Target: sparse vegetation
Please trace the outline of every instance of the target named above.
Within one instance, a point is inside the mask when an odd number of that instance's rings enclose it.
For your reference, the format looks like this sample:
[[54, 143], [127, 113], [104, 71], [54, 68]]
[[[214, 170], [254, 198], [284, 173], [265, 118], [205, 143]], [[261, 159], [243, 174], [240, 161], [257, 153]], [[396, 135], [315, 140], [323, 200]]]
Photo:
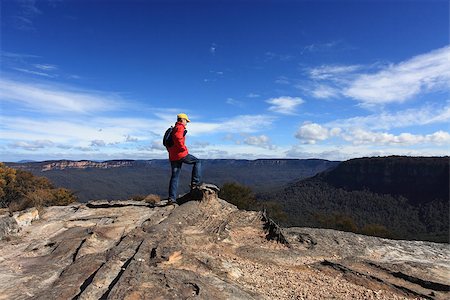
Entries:
[[131, 200], [138, 201], [142, 201], [144, 200], [146, 196], [144, 195], [140, 195], [141, 194], [137, 195], [133, 195], [131, 198]]
[[9, 208], [10, 211], [16, 211], [25, 209], [31, 207], [39, 207], [58, 205], [66, 205], [76, 201], [77, 199], [73, 192], [64, 188], [55, 188], [51, 182], [47, 178], [35, 176], [29, 172], [21, 170], [18, 170], [7, 167], [2, 163], [0, 163], [0, 207], [5, 208]]
[[146, 196], [143, 200], [144, 201], [147, 203], [155, 204], [160, 202], [161, 201], [161, 197], [158, 195], [154, 194], [150, 194]]
[[282, 223], [287, 220], [287, 214], [283, 210], [280, 204], [276, 202], [272, 201], [258, 201], [255, 194], [250, 187], [233, 182], [229, 183], [225, 183], [221, 188], [219, 193], [219, 197], [235, 205], [240, 209], [251, 210], [265, 210], [268, 216], [277, 222]]
[[263, 201], [258, 203], [259, 205], [259, 209], [262, 209], [266, 211], [269, 217], [276, 221], [278, 223], [282, 225], [283, 224], [288, 220], [288, 216], [287, 214], [282, 208], [280, 204], [274, 201]]
[[368, 224], [362, 228], [361, 233], [366, 235], [382, 237], [387, 238], [392, 238], [394, 237], [392, 233], [384, 226], [379, 224]]
[[322, 214], [318, 214], [316, 215], [317, 219], [323, 227], [328, 228], [344, 231], [355, 232], [355, 233], [359, 231], [357, 226], [354, 221], [352, 217], [338, 213], [333, 213], [329, 215]]

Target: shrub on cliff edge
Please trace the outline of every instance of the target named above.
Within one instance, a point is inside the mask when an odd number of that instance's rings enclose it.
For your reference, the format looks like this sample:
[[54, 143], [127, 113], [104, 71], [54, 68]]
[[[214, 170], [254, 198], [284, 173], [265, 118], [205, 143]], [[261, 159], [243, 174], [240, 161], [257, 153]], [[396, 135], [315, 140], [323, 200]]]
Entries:
[[55, 188], [51, 182], [47, 178], [35, 176], [29, 172], [6, 167], [3, 163], [0, 163], [0, 207], [4, 208], [8, 207], [10, 211], [16, 211], [25, 209], [31, 207], [39, 207], [61, 205], [67, 205], [73, 202], [77, 201], [77, 197], [70, 190], [63, 188]]

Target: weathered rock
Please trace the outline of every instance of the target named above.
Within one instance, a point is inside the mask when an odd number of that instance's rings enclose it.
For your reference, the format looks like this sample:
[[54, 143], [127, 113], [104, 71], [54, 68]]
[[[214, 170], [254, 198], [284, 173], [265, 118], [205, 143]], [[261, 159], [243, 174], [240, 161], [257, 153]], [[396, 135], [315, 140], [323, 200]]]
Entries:
[[217, 190], [214, 186], [204, 185], [178, 200], [183, 205], [158, 207], [133, 201], [96, 201], [86, 205], [76, 204], [65, 207], [51, 207], [46, 209], [39, 220], [34, 221], [11, 240], [0, 242], [0, 299], [272, 299], [318, 299], [325, 298], [348, 299], [406, 299], [410, 298], [445, 299], [449, 296], [449, 245], [424, 242], [395, 241], [330, 230], [307, 228], [280, 228], [262, 212], [243, 211], [217, 197]]
[[9, 235], [13, 235], [18, 233], [22, 229], [27, 226], [31, 225], [32, 221], [39, 220], [39, 213], [37, 209], [33, 207], [25, 210], [13, 213], [11, 217], [9, 213], [6, 213], [0, 216], [0, 240], [5, 237]]
[[34, 221], [39, 219], [39, 213], [37, 209], [33, 207], [33, 208], [26, 209], [26, 210], [14, 213], [13, 216], [19, 226], [19, 227], [23, 227], [28, 226]]
[[12, 217], [8, 215], [3, 215], [1, 216], [0, 217], [0, 240], [9, 235], [14, 234], [18, 232], [20, 227], [19, 226], [16, 220]]

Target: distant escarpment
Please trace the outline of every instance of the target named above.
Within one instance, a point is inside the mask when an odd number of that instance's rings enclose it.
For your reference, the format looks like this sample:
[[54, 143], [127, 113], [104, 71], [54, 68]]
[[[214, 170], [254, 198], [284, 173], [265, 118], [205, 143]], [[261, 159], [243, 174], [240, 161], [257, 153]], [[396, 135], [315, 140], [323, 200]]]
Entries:
[[[29, 171], [36, 175], [48, 178], [56, 185], [76, 191], [79, 201], [84, 202], [94, 199], [122, 199], [129, 198], [135, 195], [145, 195], [152, 193], [166, 196], [170, 177], [170, 165], [168, 160], [113, 160], [101, 162], [89, 161], [76, 161], [60, 160], [52, 161], [21, 163], [6, 163], [9, 167]], [[338, 162], [316, 159], [299, 160], [295, 159], [269, 159], [247, 160], [223, 159], [207, 159], [202, 161], [203, 167], [203, 177], [210, 182], [221, 185], [226, 182], [237, 182], [247, 185], [260, 192], [269, 191], [296, 180], [312, 176], [329, 168], [336, 166]], [[180, 180], [180, 193], [186, 192], [189, 185], [191, 166], [185, 165]]]
[[447, 245], [428, 242], [398, 241], [364, 236], [332, 230], [305, 228], [281, 228], [262, 212], [240, 210], [218, 197], [216, 186], [204, 185], [184, 197], [181, 205], [156, 205], [135, 201], [93, 201], [86, 204], [76, 203], [66, 206], [52, 206], [39, 211], [32, 209], [12, 215], [0, 215], [0, 224], [15, 224], [17, 229], [0, 239], [0, 298], [9, 299], [243, 299], [448, 299], [450, 286], [448, 258], [450, 254]]
[[340, 164], [335, 168], [323, 173], [319, 174], [317, 178], [337, 188], [342, 188], [349, 191], [356, 190], [368, 190], [375, 193], [382, 194], [389, 194], [393, 196], [402, 196], [408, 199], [412, 204], [421, 204], [437, 200], [449, 200], [449, 171], [450, 157], [412, 157], [392, 156], [390, 157], [374, 157], [348, 160]]
[[331, 228], [400, 239], [419, 240], [427, 240], [441, 242], [449, 242], [449, 157], [398, 157], [394, 156], [354, 159], [343, 162], [334, 168], [307, 179], [298, 181], [281, 189], [260, 195], [260, 199], [278, 201], [289, 215], [289, 219], [285, 225], [296, 226], [307, 226]]

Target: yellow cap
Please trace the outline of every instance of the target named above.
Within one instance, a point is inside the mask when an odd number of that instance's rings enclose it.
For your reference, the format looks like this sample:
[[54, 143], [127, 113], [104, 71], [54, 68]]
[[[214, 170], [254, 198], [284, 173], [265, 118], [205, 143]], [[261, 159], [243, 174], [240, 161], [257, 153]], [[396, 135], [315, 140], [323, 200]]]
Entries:
[[186, 119], [187, 122], [191, 122], [190, 121], [188, 117], [185, 113], [181, 113], [177, 115], [177, 118], [180, 119]]

